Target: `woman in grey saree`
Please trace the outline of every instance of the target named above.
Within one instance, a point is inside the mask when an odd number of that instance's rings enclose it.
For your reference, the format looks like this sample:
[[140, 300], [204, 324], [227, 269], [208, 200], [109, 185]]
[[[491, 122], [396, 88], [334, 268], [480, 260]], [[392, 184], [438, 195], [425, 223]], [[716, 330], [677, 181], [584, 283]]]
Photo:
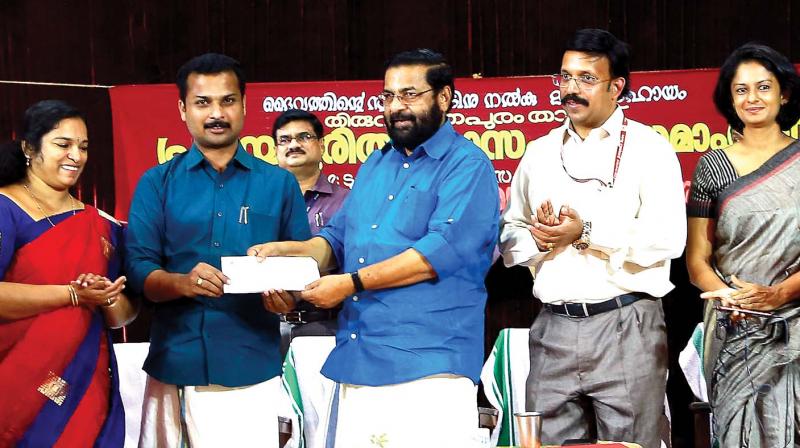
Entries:
[[[717, 107], [743, 138], [726, 149], [709, 151], [699, 161], [694, 174], [688, 207], [687, 265], [692, 282], [705, 292], [701, 297], [709, 299], [705, 314], [706, 335], [704, 373], [709, 384], [715, 440], [721, 447], [800, 447], [800, 275], [800, 144], [781, 132], [795, 124], [800, 116], [800, 80], [794, 68], [785, 57], [764, 45], [746, 44], [733, 52], [722, 66], [714, 97]], [[770, 313], [773, 317], [760, 317], [715, 310], [718, 305]]]

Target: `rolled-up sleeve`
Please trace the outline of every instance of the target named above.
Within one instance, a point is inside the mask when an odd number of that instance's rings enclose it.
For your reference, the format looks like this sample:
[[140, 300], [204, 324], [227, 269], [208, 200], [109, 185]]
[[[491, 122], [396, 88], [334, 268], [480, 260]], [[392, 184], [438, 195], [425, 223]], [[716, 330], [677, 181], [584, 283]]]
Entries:
[[427, 233], [411, 247], [419, 252], [431, 265], [439, 277], [450, 275], [465, 265], [474, 262], [476, 253], [485, 253], [490, 257], [497, 240], [499, 212], [499, 199], [497, 183], [494, 171], [489, 161], [475, 157], [464, 160], [438, 187], [437, 202], [429, 221]]
[[684, 250], [686, 238], [686, 215], [685, 198], [679, 162], [672, 147], [661, 136], [655, 136], [650, 140], [647, 164], [642, 170], [639, 196], [641, 205], [635, 216], [626, 221], [621, 219], [617, 214], [609, 213], [595, 217], [592, 222], [591, 246], [609, 255], [609, 263], [612, 270], [620, 270], [624, 262], [631, 262], [643, 267], [648, 267], [660, 262], [679, 257]]
[[500, 248], [504, 263], [508, 267], [519, 265], [531, 266], [537, 263], [537, 257], [544, 254], [538, 248], [528, 227], [533, 224], [531, 216], [533, 212], [530, 199], [530, 179], [532, 167], [533, 154], [532, 141], [526, 149], [526, 153], [513, 177], [510, 189], [511, 193], [501, 221]]
[[164, 233], [164, 217], [158, 179], [155, 171], [151, 170], [145, 173], [138, 184], [133, 197], [129, 214], [129, 221], [126, 236], [126, 248], [125, 265], [129, 283], [134, 291], [142, 293], [144, 286], [144, 282], [148, 275], [156, 270], [163, 269], [161, 264], [163, 257], [162, 249], [163, 245], [161, 240]]

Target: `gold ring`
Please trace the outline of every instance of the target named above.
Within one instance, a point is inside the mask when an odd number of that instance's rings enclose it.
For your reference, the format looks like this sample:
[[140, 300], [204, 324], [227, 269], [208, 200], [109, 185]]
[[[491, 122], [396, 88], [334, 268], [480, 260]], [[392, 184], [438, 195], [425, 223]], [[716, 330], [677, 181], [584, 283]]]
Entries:
[[203, 280], [203, 278], [199, 277], [198, 278], [196, 282], [197, 286], [202, 286]]
[[112, 301], [111, 298], [107, 298], [107, 303], [109, 306], [112, 305]]
[[547, 250], [552, 250], [554, 248], [554, 244], [551, 242], [549, 242], [546, 244]]

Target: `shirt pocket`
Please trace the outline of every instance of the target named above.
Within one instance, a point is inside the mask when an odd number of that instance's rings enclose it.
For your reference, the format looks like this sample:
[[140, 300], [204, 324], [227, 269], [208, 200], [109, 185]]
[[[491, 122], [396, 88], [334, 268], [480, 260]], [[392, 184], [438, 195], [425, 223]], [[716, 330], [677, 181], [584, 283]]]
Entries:
[[250, 210], [248, 218], [247, 225], [250, 229], [250, 234], [253, 244], [269, 242], [277, 240], [279, 236], [280, 222], [280, 217], [276, 214], [261, 212], [254, 210]]
[[399, 233], [413, 240], [417, 240], [427, 233], [430, 218], [437, 203], [437, 199], [436, 195], [427, 190], [418, 190], [412, 187], [408, 191], [402, 203], [397, 215], [395, 222], [395, 227]]

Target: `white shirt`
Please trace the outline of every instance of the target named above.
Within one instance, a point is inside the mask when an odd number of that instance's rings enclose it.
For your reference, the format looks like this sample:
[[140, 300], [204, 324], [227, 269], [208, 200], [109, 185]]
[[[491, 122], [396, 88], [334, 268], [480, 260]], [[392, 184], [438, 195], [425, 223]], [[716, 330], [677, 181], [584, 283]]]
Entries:
[[[669, 142], [646, 125], [627, 119], [626, 138], [614, 188], [605, 188], [595, 181], [576, 183], [567, 173], [578, 179], [597, 178], [610, 184], [624, 116], [621, 108], [617, 108], [601, 127], [593, 129], [584, 141], [571, 128], [569, 122], [529, 144], [512, 181], [509, 201], [501, 220], [500, 246], [506, 266], [521, 265], [529, 266], [534, 275], [533, 294], [544, 303], [579, 302], [596, 303], [630, 292], [642, 292], [661, 298], [675, 286], [669, 281], [670, 259], [679, 257], [685, 248], [686, 234], [685, 202], [681, 172], [677, 157]], [[540, 252], [528, 228], [534, 222], [536, 208], [548, 198], [556, 214], [565, 203], [578, 212], [582, 220], [592, 222], [590, 249], [581, 252], [570, 246], [565, 249]]]

